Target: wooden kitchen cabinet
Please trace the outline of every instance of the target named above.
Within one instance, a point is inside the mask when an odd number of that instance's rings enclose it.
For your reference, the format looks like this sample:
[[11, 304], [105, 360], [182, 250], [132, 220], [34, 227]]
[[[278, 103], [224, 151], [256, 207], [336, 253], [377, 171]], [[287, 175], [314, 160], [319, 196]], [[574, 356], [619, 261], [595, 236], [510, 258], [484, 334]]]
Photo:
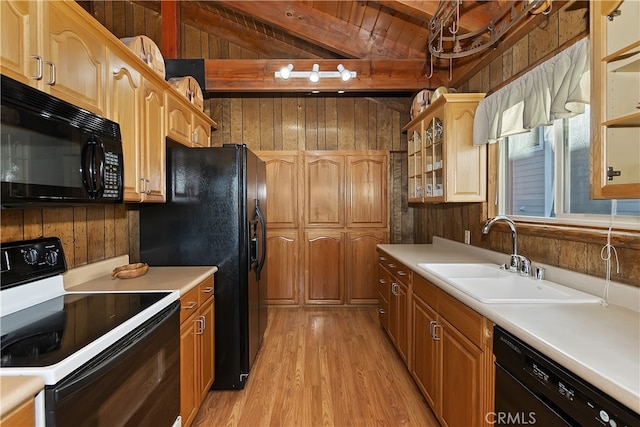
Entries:
[[166, 155], [165, 150], [166, 145], [165, 128], [165, 108], [164, 89], [152, 82], [145, 79], [142, 85], [143, 89], [142, 110], [143, 125], [141, 133], [141, 142], [140, 147], [141, 153], [139, 165], [127, 165], [125, 160], [125, 174], [134, 167], [139, 168], [140, 174], [137, 189], [139, 196], [139, 201], [148, 202], [164, 202], [166, 198], [166, 183], [165, 178], [166, 172], [165, 159]]
[[640, 34], [637, 29], [640, 12], [640, 4], [637, 0], [600, 2], [590, 2], [591, 71], [591, 197], [597, 199], [624, 199], [640, 197], [640, 82]]
[[36, 55], [38, 51], [36, 28], [38, 28], [38, 18], [42, 12], [38, 13], [38, 8], [43, 7], [38, 2], [7, 0], [0, 2], [0, 15], [2, 19], [2, 26], [0, 26], [0, 71], [5, 75], [26, 84], [38, 87], [39, 81], [31, 78], [38, 74], [37, 61], [30, 56]]
[[34, 399], [29, 399], [8, 413], [2, 416], [0, 420], [0, 426], [15, 427], [15, 426], [24, 427], [28, 427], [35, 426], [35, 406]]
[[345, 162], [344, 155], [331, 155], [323, 153], [306, 152], [304, 156], [304, 177], [303, 181], [304, 189], [304, 227], [345, 227], [345, 182], [344, 178], [345, 172], [344, 166]]
[[[390, 288], [391, 280], [387, 271], [383, 266], [381, 262], [378, 265], [378, 316], [380, 324], [385, 331], [389, 331], [389, 310]], [[382, 261], [386, 259], [381, 256]]]
[[388, 242], [388, 152], [381, 151], [263, 151], [256, 154], [265, 161], [268, 200], [267, 223], [268, 232], [267, 253], [269, 266], [268, 291], [268, 304], [377, 304], [377, 288], [375, 254], [377, 244]]
[[142, 149], [141, 121], [142, 93], [142, 78], [139, 72], [124, 60], [112, 53], [109, 62], [109, 92], [107, 113], [109, 118], [119, 124], [121, 133], [124, 165], [125, 169], [124, 178], [124, 201], [141, 201], [142, 184]]
[[344, 304], [344, 236], [342, 232], [330, 230], [320, 230], [305, 233], [305, 304]]
[[388, 174], [389, 176], [388, 155], [364, 154], [360, 155], [346, 155], [345, 187], [346, 191], [346, 226], [352, 228], [361, 228], [386, 227], [388, 223], [389, 207], [387, 200]]
[[378, 303], [378, 291], [377, 268], [376, 257], [377, 245], [384, 243], [388, 240], [387, 232], [373, 229], [366, 231], [352, 231], [346, 234], [346, 279], [345, 277], [347, 303], [355, 305], [358, 304], [374, 304]]
[[378, 278], [380, 284], [380, 280], [385, 280], [389, 282], [388, 316], [388, 325], [387, 332], [404, 362], [409, 365], [410, 333], [411, 326], [409, 317], [410, 299], [410, 289], [412, 285], [412, 274], [411, 270], [390, 256], [379, 254], [378, 259], [379, 266], [378, 272], [384, 276]]
[[267, 270], [267, 298], [268, 304], [298, 304], [299, 299], [298, 295], [299, 269], [299, 248], [300, 244], [297, 230], [277, 229], [270, 229], [268, 226], [267, 235], [267, 264], [269, 267]]
[[105, 44], [92, 28], [93, 22], [87, 20], [86, 13], [83, 9], [67, 2], [43, 2], [2, 1], [0, 6], [2, 14], [0, 69], [3, 74], [100, 115], [105, 116], [106, 73], [106, 60], [107, 50]]
[[410, 202], [431, 203], [454, 202], [480, 202], [486, 200], [486, 183], [487, 179], [486, 158], [486, 146], [474, 146], [472, 142], [474, 117], [477, 104], [486, 95], [482, 93], [454, 93], [442, 95], [408, 124], [404, 128], [408, 133], [408, 197]]
[[413, 332], [410, 371], [424, 396], [443, 426], [474, 425], [488, 425], [484, 415], [493, 410], [493, 385], [492, 326], [488, 320], [418, 275], [413, 276], [412, 316]]
[[299, 224], [300, 208], [298, 201], [299, 186], [299, 152], [295, 151], [262, 151], [255, 153], [266, 163], [267, 201], [267, 205], [269, 208], [266, 213], [266, 218], [269, 229], [297, 229]]
[[166, 101], [166, 110], [167, 136], [184, 145], [191, 147], [205, 147], [210, 146], [211, 127], [204, 118], [197, 114], [192, 104], [178, 92], [172, 88], [165, 91]]
[[214, 326], [214, 279], [211, 275], [180, 298], [181, 305], [180, 318], [181, 323], [180, 332], [180, 364], [181, 368], [180, 377], [181, 389], [180, 402], [180, 412], [183, 427], [189, 427], [197, 414], [199, 408], [214, 380], [215, 375], [214, 366], [215, 345]]

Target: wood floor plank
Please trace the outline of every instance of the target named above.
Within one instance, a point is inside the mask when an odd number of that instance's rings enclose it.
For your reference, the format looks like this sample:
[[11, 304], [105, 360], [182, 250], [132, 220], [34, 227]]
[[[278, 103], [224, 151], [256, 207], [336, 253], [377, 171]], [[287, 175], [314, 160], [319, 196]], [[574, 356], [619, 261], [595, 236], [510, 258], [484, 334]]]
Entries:
[[269, 322], [264, 341], [244, 390], [236, 391], [213, 391], [208, 394], [194, 422], [193, 427], [245, 426], [439, 426], [437, 422], [387, 336], [379, 326], [376, 309], [371, 307], [269, 307]]

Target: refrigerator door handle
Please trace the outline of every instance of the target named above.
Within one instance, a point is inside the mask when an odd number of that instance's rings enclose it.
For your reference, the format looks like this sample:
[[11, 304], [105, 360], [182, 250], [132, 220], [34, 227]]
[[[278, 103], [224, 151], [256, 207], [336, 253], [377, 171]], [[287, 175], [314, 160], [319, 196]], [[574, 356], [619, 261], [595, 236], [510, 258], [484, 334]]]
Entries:
[[256, 267], [256, 277], [259, 282], [260, 279], [260, 274], [266, 260], [266, 245], [267, 241], [266, 230], [266, 224], [264, 215], [260, 207], [259, 199], [255, 199], [255, 203], [256, 207], [255, 214], [258, 218], [260, 227], [261, 241], [259, 247], [260, 258]]

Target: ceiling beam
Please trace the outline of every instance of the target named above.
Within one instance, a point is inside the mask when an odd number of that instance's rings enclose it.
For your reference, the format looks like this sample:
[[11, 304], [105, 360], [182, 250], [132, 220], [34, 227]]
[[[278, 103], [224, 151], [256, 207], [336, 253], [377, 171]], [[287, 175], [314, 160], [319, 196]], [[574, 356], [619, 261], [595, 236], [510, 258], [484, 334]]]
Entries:
[[[427, 87], [437, 87], [444, 84], [437, 75], [430, 80], [426, 79], [423, 68], [424, 60], [405, 60], [299, 59], [278, 60], [270, 59], [253, 60], [205, 60], [205, 91], [238, 92], [309, 92], [315, 90], [330, 92], [341, 90], [348, 92], [414, 92]], [[318, 83], [311, 83], [307, 78], [291, 78], [287, 80], [276, 78], [274, 73], [289, 63], [294, 64], [294, 71], [311, 71], [314, 62], [320, 65], [320, 71], [336, 71], [337, 64], [342, 63], [347, 69], [357, 72], [357, 77], [343, 83], [339, 78], [321, 78]]]
[[353, 58], [395, 58], [402, 59], [411, 58], [416, 59], [425, 57], [424, 51], [409, 48], [383, 38], [379, 38], [370, 32], [326, 13], [321, 13], [301, 2], [269, 1], [250, 1], [220, 0], [215, 3], [252, 17], [257, 20], [282, 29], [302, 39], [335, 52], [340, 55]]

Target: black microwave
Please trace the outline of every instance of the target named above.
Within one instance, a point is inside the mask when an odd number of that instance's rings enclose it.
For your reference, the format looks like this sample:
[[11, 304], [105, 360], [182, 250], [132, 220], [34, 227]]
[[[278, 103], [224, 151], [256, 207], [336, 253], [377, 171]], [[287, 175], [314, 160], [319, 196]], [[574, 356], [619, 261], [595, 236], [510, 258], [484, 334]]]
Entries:
[[1, 75], [0, 171], [1, 179], [1, 208], [37, 206], [55, 203], [69, 205], [103, 203], [121, 203], [123, 199], [123, 160], [121, 134], [119, 124], [12, 79]]

